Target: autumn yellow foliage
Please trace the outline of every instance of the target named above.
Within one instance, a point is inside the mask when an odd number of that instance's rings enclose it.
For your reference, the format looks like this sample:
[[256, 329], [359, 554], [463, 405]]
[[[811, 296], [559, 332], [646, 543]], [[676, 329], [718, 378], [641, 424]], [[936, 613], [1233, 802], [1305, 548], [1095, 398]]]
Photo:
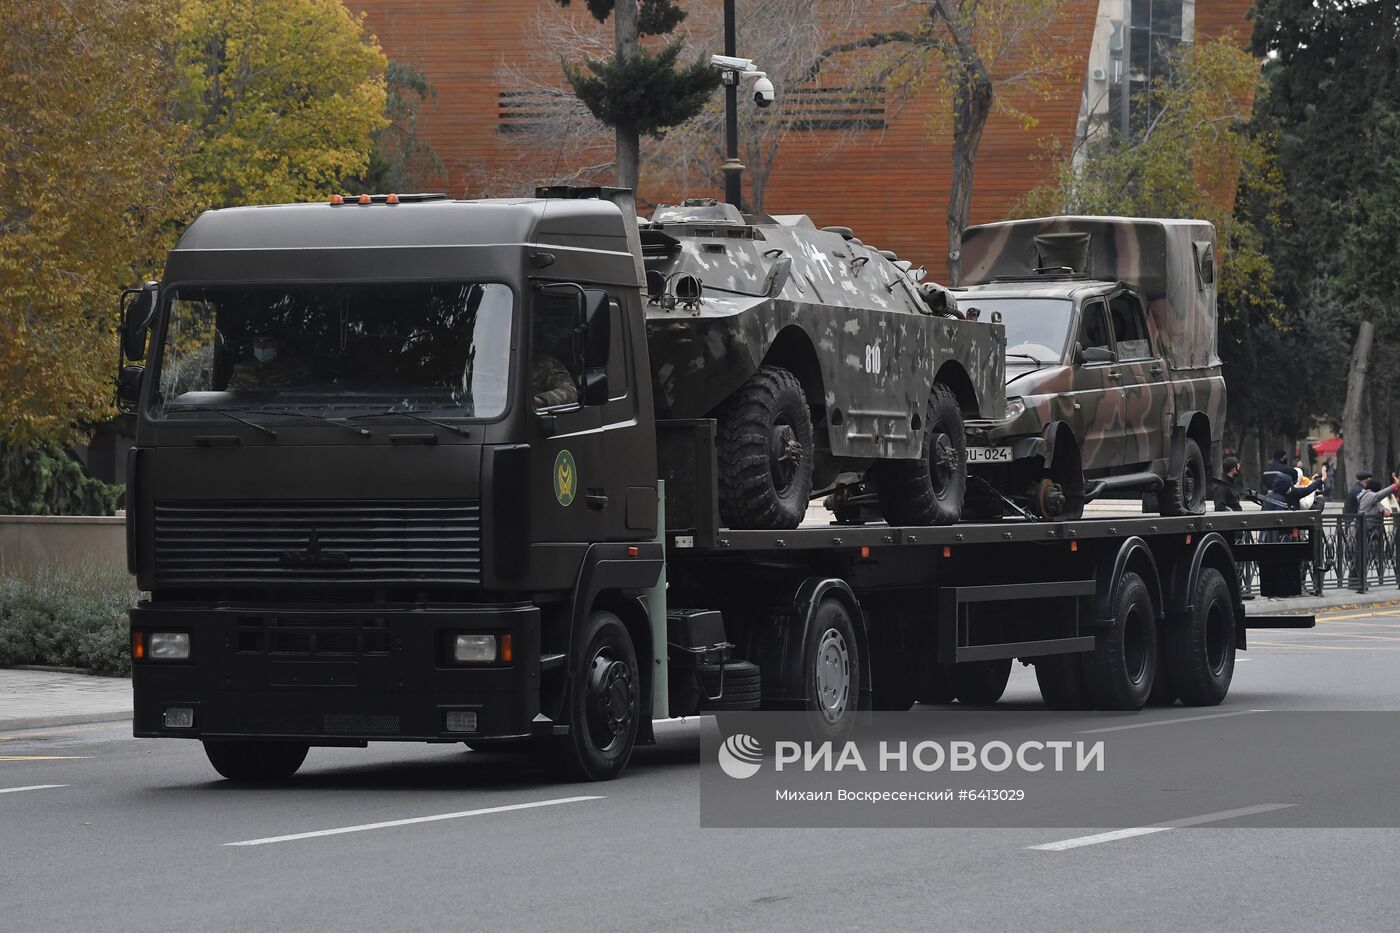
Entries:
[[339, 189], [343, 180], [364, 174], [373, 144], [372, 135], [384, 126], [386, 59], [374, 39], [363, 34], [363, 17], [352, 16], [340, 0], [181, 0], [177, 22], [175, 114], [192, 128], [191, 147], [180, 163], [181, 178], [201, 208], [316, 199]]
[[239, 204], [320, 199], [366, 171], [375, 133], [385, 125], [385, 57], [358, 17], [337, 0], [14, 0], [0, 3], [0, 441], [75, 441], [83, 427], [110, 415], [116, 362], [117, 299], [121, 288], [158, 275], [164, 253], [198, 210]]
[[184, 135], [166, 106], [171, 76], [152, 37], [160, 34], [173, 9], [165, 0], [32, 0], [0, 4], [0, 435], [22, 442], [39, 438], [70, 439], [78, 422], [109, 413], [116, 353], [114, 323], [118, 288], [155, 272], [173, 195], [169, 184]]

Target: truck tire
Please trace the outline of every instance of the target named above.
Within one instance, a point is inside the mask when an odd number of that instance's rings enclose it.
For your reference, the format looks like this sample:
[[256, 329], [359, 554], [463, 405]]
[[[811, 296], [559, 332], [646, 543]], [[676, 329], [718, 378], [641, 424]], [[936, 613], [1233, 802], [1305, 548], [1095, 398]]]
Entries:
[[573, 672], [565, 698], [565, 721], [569, 727], [566, 735], [550, 737], [546, 746], [548, 764], [555, 773], [568, 780], [597, 781], [614, 779], [624, 771], [634, 748], [640, 717], [640, 677], [633, 641], [618, 616], [608, 611], [595, 611], [576, 637], [570, 668]]
[[898, 525], [949, 525], [959, 522], [967, 484], [966, 439], [960, 405], [951, 390], [940, 384], [934, 384], [924, 418], [921, 457], [910, 460], [878, 460], [873, 471], [881, 511], [888, 523]]
[[1084, 678], [1081, 653], [1039, 657], [1034, 663], [1037, 683], [1046, 706], [1051, 710], [1074, 711], [1093, 709]]
[[[699, 710], [705, 712], [754, 710], [759, 708], [762, 696], [761, 673], [758, 665], [745, 661], [728, 661], [723, 664], [722, 671], [720, 665], [703, 666], [696, 673], [705, 692], [699, 703]], [[707, 697], [720, 694], [719, 699], [711, 700]]]
[[1208, 489], [1205, 461], [1201, 449], [1194, 439], [1186, 438], [1181, 472], [1166, 479], [1163, 490], [1159, 495], [1159, 513], [1165, 515], [1200, 514], [1204, 512]]
[[309, 744], [296, 742], [221, 740], [205, 739], [203, 745], [208, 759], [216, 771], [228, 780], [243, 783], [266, 783], [284, 780], [295, 774], [307, 756]]
[[803, 708], [810, 712], [813, 736], [819, 741], [845, 739], [854, 728], [861, 688], [861, 658], [851, 614], [839, 600], [825, 598], [818, 606], [804, 639], [802, 664], [803, 688]]
[[1175, 626], [1165, 633], [1166, 660], [1172, 683], [1185, 706], [1211, 706], [1221, 703], [1228, 692], [1234, 670], [1237, 621], [1231, 588], [1219, 571], [1210, 567], [1202, 567], [1199, 573], [1192, 599], [1193, 612], [1186, 624]]
[[761, 366], [725, 403], [719, 417], [717, 441], [720, 513], [725, 526], [737, 529], [795, 529], [804, 518], [810, 497], [814, 459], [813, 429], [806, 396], [798, 379], [788, 370], [773, 366]]
[[1012, 667], [1012, 659], [955, 663], [950, 666], [948, 675], [954, 696], [963, 704], [983, 706], [995, 704], [1002, 696], [1007, 685]]
[[1101, 710], [1137, 710], [1143, 707], [1152, 690], [1157, 661], [1156, 615], [1149, 589], [1138, 574], [1127, 570], [1117, 582], [1110, 605], [1113, 616], [1112, 625], [1097, 632], [1096, 647], [1083, 655], [1085, 682], [1094, 707]]

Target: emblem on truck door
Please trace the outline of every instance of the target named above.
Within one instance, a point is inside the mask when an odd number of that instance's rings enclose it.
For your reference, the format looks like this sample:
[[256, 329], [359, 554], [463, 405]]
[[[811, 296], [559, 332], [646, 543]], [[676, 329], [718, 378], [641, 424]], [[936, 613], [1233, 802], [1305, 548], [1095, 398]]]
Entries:
[[555, 461], [553, 475], [553, 483], [554, 493], [561, 506], [569, 506], [574, 499], [577, 486], [577, 473], [574, 459], [568, 449], [560, 450]]

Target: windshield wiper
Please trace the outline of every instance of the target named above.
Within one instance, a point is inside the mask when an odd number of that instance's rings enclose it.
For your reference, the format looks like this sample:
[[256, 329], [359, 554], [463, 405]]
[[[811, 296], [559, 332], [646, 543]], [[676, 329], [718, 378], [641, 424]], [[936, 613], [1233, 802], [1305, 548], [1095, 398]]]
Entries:
[[209, 406], [178, 407], [170, 410], [169, 414], [176, 414], [188, 412], [212, 412], [226, 417], [256, 429], [275, 439], [277, 435], [276, 431], [270, 428], [234, 414], [228, 409]]
[[341, 420], [336, 420], [324, 415], [282, 408], [280, 409], [263, 409], [267, 413], [294, 416], [318, 420], [331, 425], [351, 431], [359, 435], [369, 437], [373, 435], [371, 431], [348, 424]]
[[468, 429], [425, 416], [412, 409], [406, 410], [397, 410], [391, 407], [389, 410], [372, 412], [346, 416], [345, 421], [368, 417], [374, 417], [403, 416], [421, 422], [433, 425], [466, 437], [470, 435]]
[[1043, 365], [1044, 362], [1037, 357], [1023, 353], [1006, 353], [1005, 357], [1016, 357], [1030, 360], [1038, 365]]

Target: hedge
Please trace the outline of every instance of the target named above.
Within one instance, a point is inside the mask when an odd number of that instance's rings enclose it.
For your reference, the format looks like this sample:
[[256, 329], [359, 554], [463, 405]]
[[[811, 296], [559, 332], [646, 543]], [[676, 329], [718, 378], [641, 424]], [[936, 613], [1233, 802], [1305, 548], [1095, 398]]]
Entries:
[[130, 673], [127, 612], [139, 597], [134, 581], [122, 568], [93, 568], [73, 570], [43, 570], [28, 574], [0, 576], [0, 666], [32, 664], [85, 668], [96, 674], [125, 675]]

